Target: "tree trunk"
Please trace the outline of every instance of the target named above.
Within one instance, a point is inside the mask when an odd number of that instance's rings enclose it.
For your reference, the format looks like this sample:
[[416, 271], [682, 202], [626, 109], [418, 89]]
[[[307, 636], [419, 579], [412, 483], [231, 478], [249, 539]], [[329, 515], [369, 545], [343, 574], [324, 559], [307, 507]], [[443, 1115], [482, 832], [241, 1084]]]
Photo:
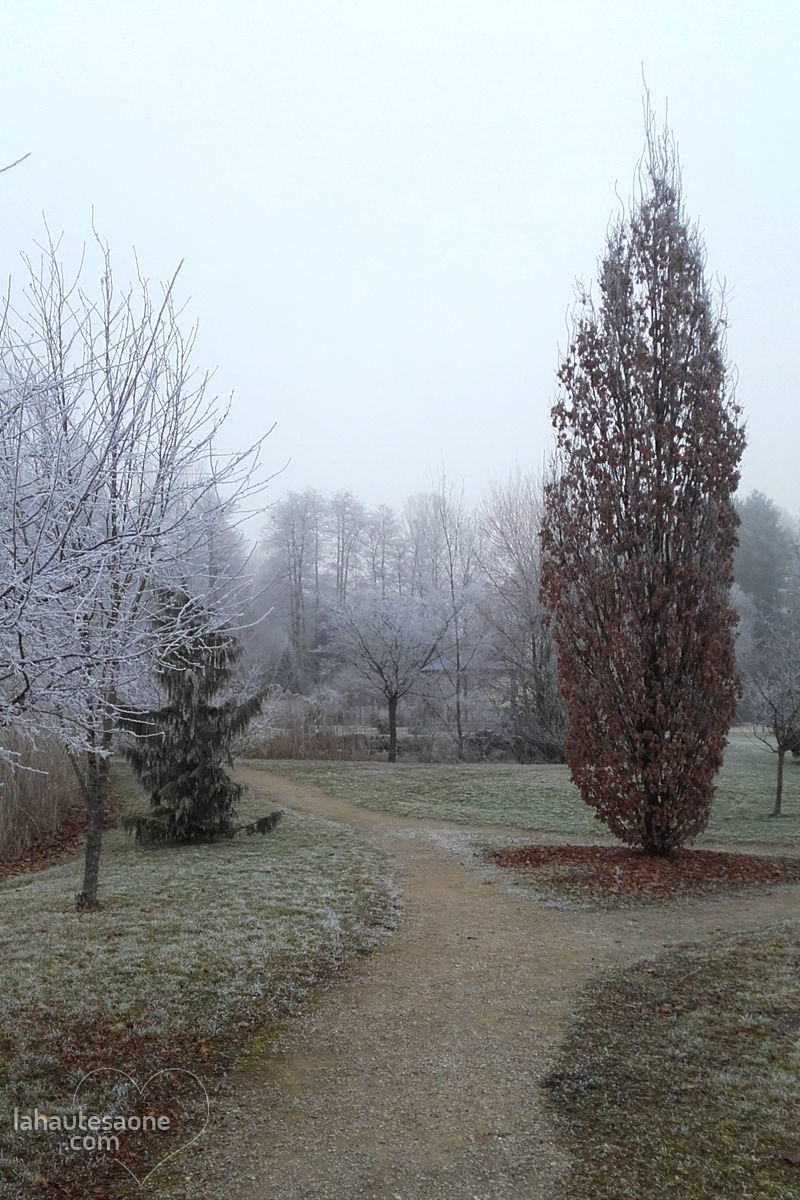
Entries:
[[783, 773], [784, 765], [785, 749], [779, 747], [778, 752], [778, 762], [775, 805], [770, 816], [777, 817], [781, 815]]
[[82, 908], [93, 908], [97, 906], [97, 900], [102, 837], [103, 816], [108, 787], [108, 760], [95, 753], [87, 754], [86, 773], [82, 784], [88, 815], [88, 823], [85, 855], [83, 887], [77, 898], [77, 907]]
[[656, 856], [665, 856], [668, 852], [664, 836], [664, 813], [662, 804], [657, 796], [652, 796], [647, 798], [644, 814], [644, 835], [642, 841], [642, 847], [646, 854]]
[[455, 676], [455, 710], [457, 745], [457, 755], [460, 762], [464, 756], [464, 744], [462, 710], [462, 698], [463, 694], [460, 643], [457, 618], [456, 617], [455, 641], [456, 671]]
[[397, 758], [397, 711], [398, 697], [392, 694], [388, 698], [389, 728], [389, 738], [388, 761], [394, 763]]

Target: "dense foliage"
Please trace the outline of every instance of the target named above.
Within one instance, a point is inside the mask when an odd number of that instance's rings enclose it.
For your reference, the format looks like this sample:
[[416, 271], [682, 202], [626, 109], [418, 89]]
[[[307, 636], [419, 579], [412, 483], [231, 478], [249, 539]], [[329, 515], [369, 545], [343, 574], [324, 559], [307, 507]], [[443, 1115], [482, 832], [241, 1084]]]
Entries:
[[672, 853], [704, 829], [737, 695], [733, 630], [736, 616], [729, 603], [737, 522], [732, 502], [744, 440], [738, 408], [731, 398], [724, 354], [723, 321], [708, 292], [703, 243], [684, 215], [677, 159], [669, 136], [656, 137], [651, 129], [632, 212], [613, 227], [599, 271], [599, 303], [583, 295], [569, 348], [559, 370], [561, 393], [552, 411], [558, 446], [557, 470], [546, 489], [541, 596], [551, 617], [558, 647], [560, 686], [568, 709], [567, 760], [583, 798], [619, 839], [658, 854]]
[[260, 710], [262, 697], [255, 695], [240, 702], [230, 696], [215, 704], [213, 699], [229, 686], [242, 652], [239, 642], [226, 631], [207, 632], [204, 618], [196, 613], [187, 595], [171, 594], [165, 601], [162, 620], [185, 627], [182, 647], [174, 647], [158, 674], [158, 683], [166, 696], [166, 703], [157, 709], [128, 715], [124, 726], [137, 736], [125, 752], [145, 788], [150, 792], [152, 808], [148, 815], [132, 817], [126, 822], [140, 840], [196, 842], [235, 833], [235, 805], [241, 795], [241, 786], [230, 779], [224, 766], [231, 763], [231, 742]]

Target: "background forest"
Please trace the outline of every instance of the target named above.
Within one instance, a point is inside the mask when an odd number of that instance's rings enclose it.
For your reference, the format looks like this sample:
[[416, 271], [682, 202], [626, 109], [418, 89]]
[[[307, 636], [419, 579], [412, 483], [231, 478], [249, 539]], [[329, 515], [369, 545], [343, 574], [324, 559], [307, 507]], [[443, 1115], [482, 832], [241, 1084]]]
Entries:
[[[539, 603], [541, 483], [534, 475], [520, 475], [492, 487], [483, 503], [472, 511], [443, 476], [429, 492], [410, 497], [400, 513], [384, 506], [371, 512], [349, 491], [327, 498], [314, 491], [288, 494], [271, 509], [256, 560], [258, 586], [270, 616], [246, 634], [250, 662], [271, 693], [259, 727], [260, 748], [273, 757], [389, 755], [389, 701], [398, 696], [400, 754], [425, 759], [548, 761], [559, 757], [565, 719], [557, 688], [555, 649]], [[737, 505], [740, 521], [732, 599], [739, 616], [737, 655], [743, 690], [739, 712], [740, 722], [771, 722], [782, 670], [792, 675], [797, 659], [795, 621], [800, 585], [800, 547], [797, 524], [765, 495], [754, 492]]]

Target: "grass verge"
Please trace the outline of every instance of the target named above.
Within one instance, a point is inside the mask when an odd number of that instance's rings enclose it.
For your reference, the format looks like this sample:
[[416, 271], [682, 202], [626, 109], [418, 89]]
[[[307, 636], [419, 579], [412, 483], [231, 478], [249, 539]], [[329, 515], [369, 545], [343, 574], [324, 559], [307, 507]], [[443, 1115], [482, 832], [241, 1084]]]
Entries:
[[[100, 1196], [120, 1178], [121, 1168], [100, 1157], [64, 1151], [62, 1135], [23, 1133], [13, 1128], [13, 1112], [69, 1113], [73, 1092], [87, 1073], [106, 1066], [127, 1072], [141, 1083], [163, 1068], [189, 1069], [201, 1077], [213, 1100], [215, 1081], [230, 1068], [255, 1028], [275, 1023], [296, 1011], [315, 984], [335, 970], [347, 956], [370, 949], [394, 923], [394, 900], [379, 856], [350, 831], [310, 816], [288, 812], [274, 833], [215, 844], [177, 848], [139, 848], [117, 831], [106, 834], [101, 867], [101, 910], [78, 915], [71, 902], [80, 885], [82, 863], [76, 858], [35, 874], [12, 876], [0, 884], [0, 952], [4, 966], [0, 984], [0, 1198], [8, 1200], [37, 1196]], [[109, 1096], [82, 1088], [83, 1108], [108, 1112]], [[242, 817], [262, 816], [269, 804], [252, 795], [240, 807]], [[116, 778], [128, 804], [137, 801], [136, 787], [118, 769]]]
[[564, 1200], [723, 1200], [799, 1200], [800, 1168], [789, 1160], [800, 1153], [800, 926], [792, 924], [751, 935], [737, 935], [700, 947], [686, 948], [608, 976], [588, 988], [555, 1067], [545, 1082], [573, 1168], [563, 1183]]
[[[582, 802], [565, 765], [472, 764], [468, 765], [367, 762], [251, 760], [248, 765], [266, 767], [299, 782], [313, 785], [349, 802], [392, 814], [467, 824], [517, 828], [543, 835], [568, 836], [590, 841], [608, 840], [605, 828]], [[774, 802], [775, 756], [744, 732], [733, 732], [728, 745], [707, 832], [698, 842], [785, 844], [793, 841], [800, 846], [800, 761], [786, 763], [784, 790], [784, 818], [769, 819]]]

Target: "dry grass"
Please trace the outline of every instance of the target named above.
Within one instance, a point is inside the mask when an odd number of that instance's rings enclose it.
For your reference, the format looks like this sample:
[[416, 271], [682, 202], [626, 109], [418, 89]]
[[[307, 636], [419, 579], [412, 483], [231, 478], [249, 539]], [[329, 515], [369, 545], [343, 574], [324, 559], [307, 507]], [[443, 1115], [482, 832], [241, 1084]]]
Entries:
[[3, 749], [14, 755], [14, 765], [0, 761], [0, 859], [12, 859], [23, 855], [33, 843], [57, 829], [69, 811], [81, 802], [77, 780], [66, 754], [54, 739], [41, 739], [34, 745], [9, 728], [2, 733]]
[[304, 760], [324, 760], [331, 759], [349, 761], [356, 759], [366, 759], [369, 755], [368, 745], [365, 738], [337, 736], [332, 730], [322, 730], [316, 733], [310, 733], [300, 728], [291, 728], [272, 734], [271, 738], [256, 742], [252, 740], [243, 744], [242, 755], [269, 760], [275, 759]]
[[563, 1200], [741, 1200], [796, 1200], [800, 1195], [800, 1169], [785, 1159], [800, 1154], [800, 926], [792, 924], [753, 935], [728, 937], [710, 945], [691, 947], [613, 974], [588, 989], [555, 1068], [546, 1081], [567, 1150], [574, 1164], [563, 1186]]

